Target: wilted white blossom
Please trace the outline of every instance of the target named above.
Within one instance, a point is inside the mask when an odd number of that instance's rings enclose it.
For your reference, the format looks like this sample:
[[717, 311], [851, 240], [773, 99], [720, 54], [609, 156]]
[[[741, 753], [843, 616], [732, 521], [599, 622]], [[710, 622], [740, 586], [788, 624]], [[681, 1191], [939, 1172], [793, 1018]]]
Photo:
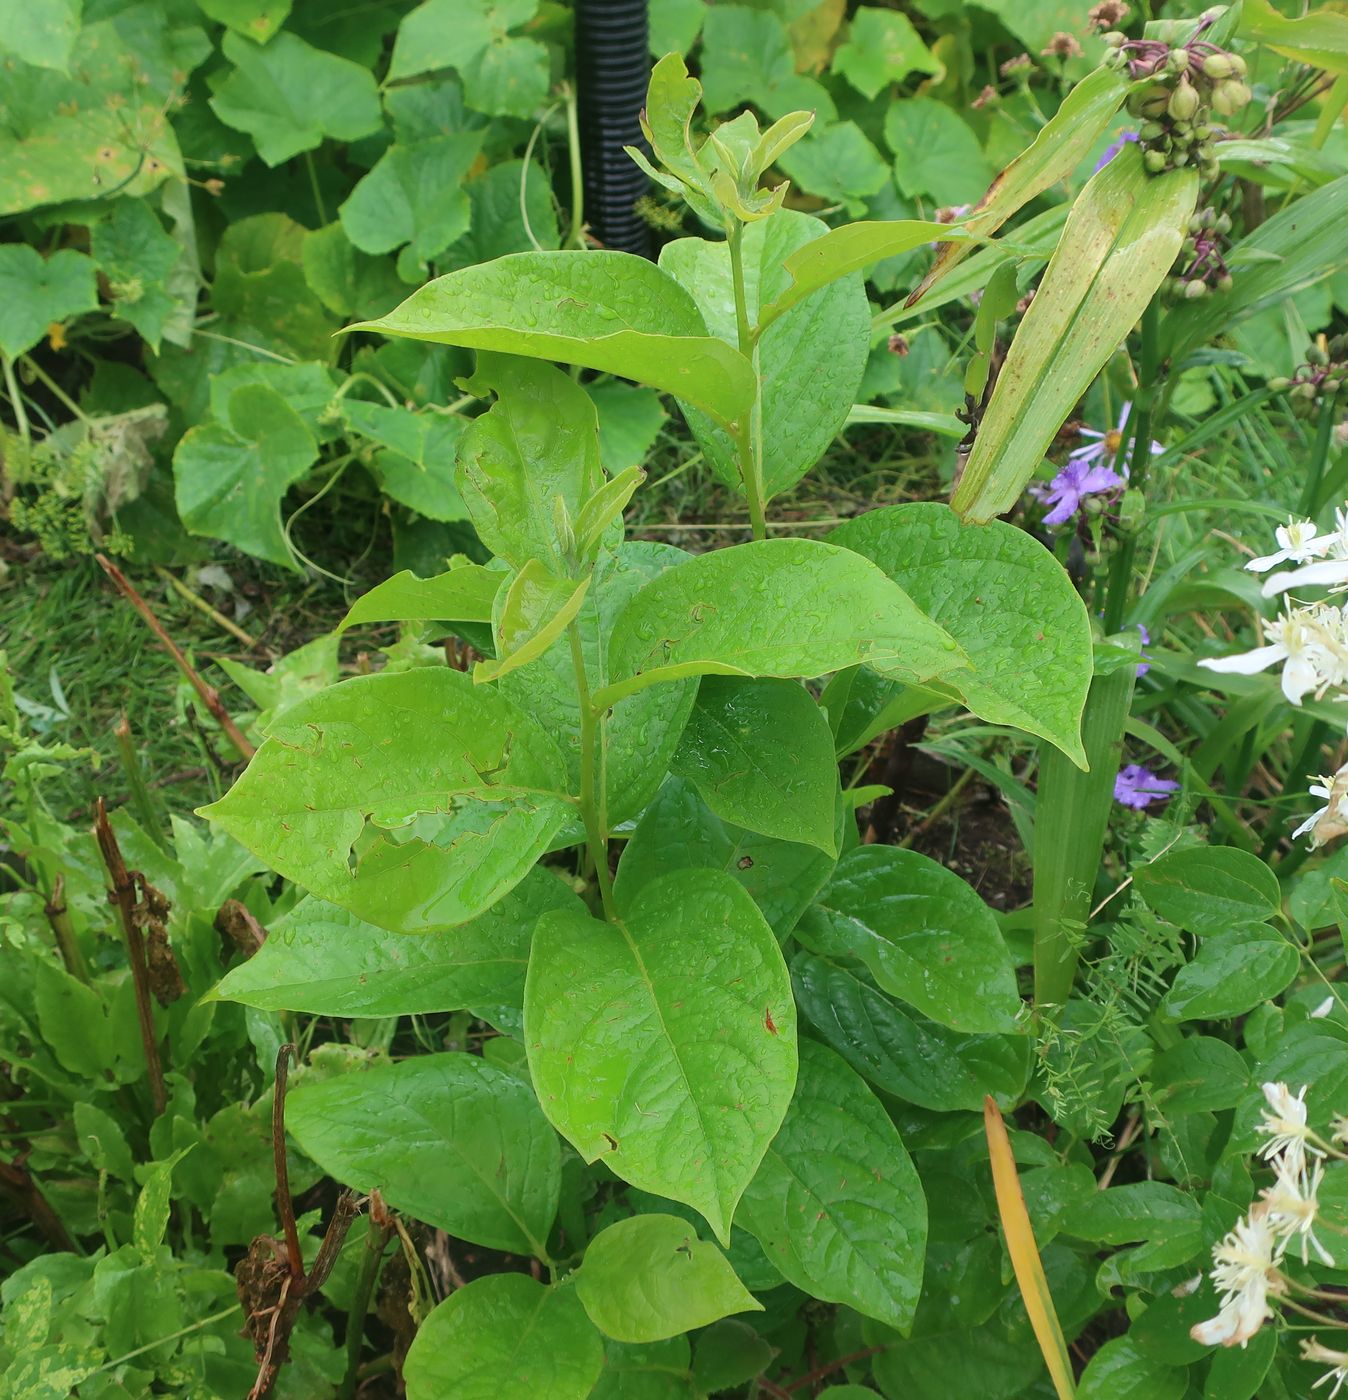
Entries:
[[1304, 1099], [1307, 1085], [1294, 1096], [1285, 1083], [1265, 1083], [1261, 1086], [1268, 1105], [1256, 1130], [1269, 1138], [1260, 1149], [1260, 1154], [1267, 1161], [1279, 1156], [1293, 1174], [1304, 1172], [1306, 1151], [1323, 1156], [1317, 1147], [1309, 1144], [1310, 1133]]
[[1311, 1386], [1314, 1390], [1333, 1382], [1333, 1387], [1327, 1394], [1326, 1400], [1334, 1400], [1348, 1379], [1348, 1353], [1323, 1346], [1315, 1337], [1301, 1342], [1302, 1359], [1309, 1362], [1328, 1365], [1332, 1368]]
[[1269, 1291], [1280, 1291], [1282, 1284], [1277, 1270], [1287, 1243], [1276, 1234], [1265, 1206], [1261, 1201], [1213, 1249], [1214, 1266], [1209, 1276], [1222, 1299], [1219, 1313], [1190, 1329], [1192, 1338], [1203, 1345], [1244, 1346], [1273, 1313], [1268, 1302]]

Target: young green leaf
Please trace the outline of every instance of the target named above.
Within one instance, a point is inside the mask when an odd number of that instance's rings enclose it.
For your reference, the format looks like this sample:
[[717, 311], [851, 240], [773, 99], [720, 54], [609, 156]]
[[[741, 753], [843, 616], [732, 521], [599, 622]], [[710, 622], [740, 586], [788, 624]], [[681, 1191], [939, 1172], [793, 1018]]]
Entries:
[[799, 1080], [787, 1116], [737, 1211], [735, 1220], [758, 1239], [768, 1256], [790, 1281], [818, 1298], [843, 1304], [903, 1330], [912, 1324], [921, 1286], [927, 1231], [926, 1203], [917, 1173], [889, 1114], [853, 1070], [831, 1050], [808, 1040], [801, 1043]]
[[556, 360], [622, 375], [670, 392], [730, 424], [751, 406], [757, 382], [753, 367], [734, 347], [708, 335], [700, 313], [688, 293], [673, 279], [647, 260], [618, 252], [517, 253], [445, 275], [425, 285], [386, 316], [347, 327], [414, 339]]
[[644, 1343], [658, 1341], [700, 1328], [734, 1313], [763, 1309], [741, 1283], [727, 1259], [715, 1245], [701, 1241], [687, 1221], [665, 1214], [643, 1214], [610, 1225], [593, 1238], [574, 1277], [577, 1293], [595, 1327], [619, 1342]]
[[636, 490], [646, 478], [646, 472], [639, 466], [632, 466], [623, 470], [597, 490], [582, 506], [574, 524], [578, 556], [583, 559], [593, 559], [609, 527], [619, 519]]
[[98, 307], [96, 265], [88, 256], [73, 249], [61, 249], [45, 260], [35, 249], [24, 244], [6, 244], [0, 251], [0, 351], [12, 359], [35, 347], [46, 333], [49, 325]]
[[560, 1147], [527, 1084], [472, 1054], [447, 1053], [419, 1056], [296, 1085], [286, 1099], [286, 1127], [306, 1154], [338, 1182], [362, 1192], [377, 1187], [389, 1204], [473, 1244], [546, 1258], [546, 1240], [557, 1209], [561, 1177]]
[[992, 723], [1011, 725], [1048, 740], [1079, 765], [1085, 763], [1079, 728], [1092, 673], [1092, 638], [1086, 608], [1066, 572], [1048, 551], [1026, 532], [997, 521], [981, 528], [965, 524], [939, 503], [916, 503], [873, 510], [833, 531], [828, 539], [877, 563], [933, 620], [948, 630], [969, 657], [969, 669], [951, 676], [945, 684], [960, 695], [970, 710]]
[[1009, 509], [1022, 492], [1066, 418], [1156, 292], [1180, 250], [1197, 197], [1198, 173], [1188, 168], [1154, 176], [1145, 171], [1139, 150], [1129, 145], [1092, 178], [1074, 204], [1053, 257], [1007, 354], [951, 505], [965, 518], [982, 524]]
[[818, 542], [798, 539], [751, 542], [691, 558], [651, 582], [632, 599], [615, 623], [609, 649], [610, 683], [595, 696], [596, 704], [608, 705], [653, 683], [699, 674], [813, 677], [860, 662], [912, 682], [957, 670], [967, 662], [961, 648], [874, 565], [849, 550]]
[[336, 629], [339, 633], [352, 626], [393, 621], [491, 622], [494, 599], [509, 575], [502, 571], [461, 560], [448, 571], [427, 579], [419, 578], [409, 570], [404, 570], [362, 595], [351, 607]]
[[1249, 853], [1229, 847], [1199, 847], [1169, 852], [1135, 870], [1134, 887], [1148, 905], [1164, 918], [1199, 935], [1217, 935], [1237, 925], [1277, 918], [1283, 899], [1277, 878], [1265, 863]]
[[548, 735], [510, 701], [449, 668], [424, 668], [347, 680], [287, 711], [226, 797], [200, 811], [290, 880], [384, 928], [420, 933], [465, 922], [486, 909], [524, 877], [568, 815], [563, 761]]
[[495, 660], [477, 662], [472, 677], [477, 684], [492, 681], [537, 659], [552, 646], [580, 610], [591, 581], [589, 575], [579, 581], [555, 575], [537, 559], [527, 562], [506, 590], [498, 594], [495, 605], [494, 630], [497, 655]]
[[829, 723], [808, 690], [793, 681], [709, 676], [704, 679], [671, 770], [692, 782], [712, 811], [722, 819], [770, 837], [814, 846], [831, 856], [836, 856], [835, 819], [839, 783]]
[[709, 870], [675, 871], [645, 886], [617, 925], [574, 914], [546, 914], [537, 925], [526, 984], [525, 1033], [531, 1073], [546, 1115], [588, 1162], [600, 1159], [617, 1175], [639, 1187], [691, 1205], [703, 1214], [722, 1243], [727, 1245], [733, 1211], [786, 1112], [796, 1074], [795, 1013], [786, 966], [771, 930], [747, 894], [727, 875]]
[[1011, 960], [995, 918], [970, 885], [931, 859], [906, 849], [872, 845], [852, 850], [842, 857], [830, 882], [799, 925], [798, 938], [821, 956], [855, 956], [865, 963], [878, 985], [943, 1025], [964, 1032], [1002, 1033], [1014, 1030], [1021, 1007]]
[[589, 1321], [573, 1287], [546, 1287], [520, 1272], [485, 1275], [458, 1289], [429, 1313], [415, 1335], [403, 1367], [408, 1400], [500, 1400], [505, 1397], [546, 1396], [548, 1400], [587, 1400], [604, 1367], [604, 1349], [601, 1338]]

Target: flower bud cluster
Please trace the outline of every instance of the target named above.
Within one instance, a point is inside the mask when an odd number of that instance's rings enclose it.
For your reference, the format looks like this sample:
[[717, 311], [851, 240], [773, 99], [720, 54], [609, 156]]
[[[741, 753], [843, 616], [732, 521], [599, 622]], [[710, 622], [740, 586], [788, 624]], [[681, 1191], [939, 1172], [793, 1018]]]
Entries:
[[1131, 40], [1117, 30], [1103, 35], [1109, 49], [1105, 62], [1112, 67], [1127, 70], [1131, 78], [1151, 80], [1128, 97], [1128, 110], [1144, 121], [1139, 133], [1147, 169], [1154, 174], [1191, 165], [1201, 170], [1205, 178], [1214, 178], [1218, 172], [1212, 144], [1215, 133], [1212, 115], [1231, 116], [1251, 100], [1244, 59], [1199, 38], [1212, 21], [1205, 19], [1187, 42], [1174, 46], [1159, 40]]
[[1311, 413], [1348, 391], [1348, 335], [1342, 335], [1326, 340], [1323, 336], [1307, 353], [1306, 362], [1290, 377], [1279, 377], [1270, 381], [1270, 389], [1287, 393], [1292, 407], [1297, 413]]
[[1233, 280], [1222, 253], [1228, 244], [1232, 223], [1230, 216], [1209, 206], [1196, 212], [1190, 221], [1187, 235], [1181, 251], [1162, 290], [1172, 299], [1194, 299], [1203, 297], [1212, 291], [1225, 292], [1231, 289]]

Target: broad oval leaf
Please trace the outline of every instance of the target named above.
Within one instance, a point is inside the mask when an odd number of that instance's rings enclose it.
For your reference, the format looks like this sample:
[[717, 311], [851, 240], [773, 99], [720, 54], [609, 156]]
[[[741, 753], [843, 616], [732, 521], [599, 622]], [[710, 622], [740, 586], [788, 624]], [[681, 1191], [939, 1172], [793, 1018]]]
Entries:
[[349, 911], [310, 896], [273, 924], [260, 950], [226, 974], [210, 995], [266, 1010], [285, 1010], [351, 1018], [408, 1015], [467, 1010], [503, 1030], [517, 1032], [521, 1025], [525, 973], [534, 925], [547, 910], [583, 910], [580, 900], [556, 875], [537, 867], [487, 911], [455, 928], [410, 937], [371, 925]]
[[390, 1205], [460, 1238], [485, 1247], [546, 1257], [546, 1242], [557, 1208], [561, 1178], [561, 1149], [528, 1084], [467, 1052], [418, 1056], [295, 1086], [286, 1101], [286, 1126], [307, 1155], [338, 1182], [364, 1192], [377, 1187]]
[[1021, 1007], [1013, 965], [994, 916], [970, 885], [931, 859], [906, 849], [872, 845], [852, 850], [843, 857], [814, 907], [807, 911], [797, 930], [802, 942], [819, 954], [860, 957], [880, 986], [943, 1025], [965, 1032], [1001, 1033], [1014, 1030]]
[[[839, 276], [832, 285], [819, 290], [761, 333], [754, 353], [760, 396], [753, 423], [766, 499], [789, 488], [816, 464], [843, 425], [855, 401], [866, 365], [870, 313], [860, 276]], [[823, 222], [801, 212], [782, 210], [772, 217], [749, 224], [744, 231], [745, 293], [750, 324], [760, 317], [759, 307], [789, 281], [782, 263], [795, 251], [831, 237]], [[709, 330], [730, 344], [738, 344], [737, 318], [729, 254], [725, 243], [687, 237], [665, 245], [659, 263], [695, 298]], [[732, 488], [743, 492], [736, 442], [693, 407], [686, 417], [715, 472]]]
[[1218, 935], [1238, 925], [1276, 918], [1281, 911], [1281, 890], [1276, 876], [1264, 862], [1248, 852], [1229, 847], [1196, 847], [1168, 853], [1134, 871], [1135, 890], [1155, 913], [1189, 931], [1202, 935]]
[[447, 274], [428, 283], [384, 317], [346, 328], [566, 362], [635, 379], [674, 394], [730, 424], [751, 407], [757, 383], [752, 365], [737, 349], [709, 335], [694, 301], [677, 281], [643, 258], [614, 251], [513, 254]]
[[1082, 1375], [1076, 1392], [1077, 1400], [1180, 1400], [1189, 1390], [1187, 1369], [1163, 1365], [1147, 1356], [1130, 1336], [1121, 1336], [1107, 1342], [1094, 1354]]
[[432, 1310], [418, 1330], [406, 1357], [403, 1374], [409, 1400], [503, 1400], [507, 1397], [545, 1397], [549, 1400], [587, 1400], [605, 1364], [602, 1340], [588, 1320], [573, 1288], [548, 1287], [520, 1273], [489, 1274], [458, 1289]]
[[650, 1343], [706, 1326], [729, 1314], [763, 1309], [738, 1279], [728, 1260], [716, 1246], [700, 1240], [689, 1223], [673, 1215], [644, 1213], [606, 1227], [591, 1240], [575, 1278], [576, 1292], [595, 1326], [607, 1336], [625, 1343]]
[[1234, 928], [1203, 940], [1194, 958], [1179, 969], [1160, 1009], [1175, 1021], [1228, 1019], [1250, 1011], [1284, 991], [1294, 980], [1301, 966], [1298, 949], [1274, 929], [1262, 924], [1246, 928]]
[[713, 812], [723, 819], [772, 838], [815, 846], [829, 856], [837, 856], [835, 821], [838, 792], [838, 772], [828, 720], [808, 690], [796, 682], [766, 678], [754, 679], [707, 676], [702, 683], [671, 770], [692, 782]]
[[969, 669], [948, 679], [970, 710], [993, 723], [1008, 724], [1050, 741], [1081, 767], [1086, 762], [1080, 736], [1081, 719], [1092, 674], [1092, 637], [1087, 610], [1065, 570], [1030, 534], [998, 521], [981, 527], [966, 524], [940, 503], [915, 503], [873, 510], [833, 531], [828, 538], [872, 560], [910, 595], [915, 603], [954, 637], [969, 658]]
[[525, 1036], [531, 1074], [546, 1115], [588, 1162], [601, 1158], [615, 1174], [643, 1189], [686, 1203], [701, 1212], [725, 1245], [735, 1207], [786, 1112], [796, 1074], [795, 1011], [788, 973], [772, 931], [748, 895], [726, 874], [708, 870], [675, 871], [643, 888], [621, 921], [613, 925], [576, 914], [547, 913], [537, 925], [526, 983]]
[[609, 648], [610, 684], [595, 696], [596, 704], [607, 705], [652, 683], [699, 674], [812, 677], [860, 663], [908, 681], [924, 681], [967, 664], [959, 645], [873, 564], [849, 550], [820, 542], [799, 539], [756, 541], [693, 557], [649, 583], [629, 602], [615, 624]]
[[854, 1071], [831, 1050], [810, 1041], [801, 1042], [799, 1079], [787, 1116], [736, 1213], [736, 1222], [751, 1232], [787, 1279], [817, 1298], [842, 1303], [899, 1329], [912, 1324], [921, 1287], [927, 1232], [926, 1202], [917, 1173], [888, 1112]]
[[1068, 415], [1152, 299], [1180, 251], [1196, 201], [1199, 175], [1190, 168], [1153, 176], [1145, 171], [1140, 151], [1131, 144], [1093, 176], [1074, 203], [1055, 252], [1004, 361], [951, 505], [964, 517], [982, 524], [1009, 509], [1021, 494]]
[[960, 1034], [926, 1019], [911, 1017], [849, 967], [803, 952], [791, 961], [799, 1008], [822, 1038], [873, 1086], [900, 1099], [937, 1112], [980, 1111], [988, 1094], [1003, 1108], [1018, 1104], [1029, 1076], [1032, 1041], [1028, 1036]]
[[338, 633], [352, 626], [394, 621], [491, 622], [495, 596], [508, 576], [507, 572], [464, 561], [444, 573], [423, 579], [406, 569], [371, 589], [353, 604], [337, 628]]
[[563, 759], [546, 733], [505, 697], [446, 667], [374, 675], [342, 682], [286, 711], [230, 792], [201, 812], [288, 879], [371, 922], [397, 931], [417, 933], [464, 923], [483, 911], [523, 878], [570, 813]]

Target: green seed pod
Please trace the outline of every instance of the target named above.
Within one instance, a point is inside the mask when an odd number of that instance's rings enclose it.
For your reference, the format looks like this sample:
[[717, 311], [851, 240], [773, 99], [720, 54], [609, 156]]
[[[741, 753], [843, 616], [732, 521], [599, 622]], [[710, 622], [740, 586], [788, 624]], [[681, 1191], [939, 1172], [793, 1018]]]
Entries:
[[1226, 55], [1232, 67], [1235, 76], [1242, 79], [1246, 76], [1248, 69], [1245, 59], [1239, 55], [1233, 53]]
[[1219, 81], [1230, 78], [1235, 75], [1235, 69], [1230, 55], [1223, 53], [1214, 53], [1205, 58], [1202, 65], [1202, 70], [1205, 76], [1215, 81]]
[[1192, 258], [1197, 252], [1197, 241], [1193, 238], [1187, 238], [1183, 244], [1183, 251], [1186, 256]]
[[1343, 383], [1341, 379], [1330, 376], [1324, 380], [1321, 387], [1325, 393], [1330, 395], [1337, 394]]
[[1244, 83], [1234, 78], [1215, 84], [1212, 97], [1212, 106], [1220, 115], [1229, 116], [1242, 109], [1251, 100], [1252, 94], [1250, 88]]
[[1112, 69], [1121, 69], [1127, 65], [1127, 54], [1120, 48], [1109, 48], [1103, 58], [1103, 65]]
[[1191, 300], [1197, 299], [1206, 295], [1208, 290], [1207, 286], [1201, 279], [1193, 279], [1186, 283], [1184, 289], [1184, 298]]
[[1167, 55], [1165, 66], [1167, 71], [1176, 74], [1184, 73], [1190, 65], [1190, 54], [1185, 48], [1173, 48]]
[[1234, 285], [1234, 279], [1228, 272], [1219, 276], [1216, 285], [1217, 290], [1223, 293], [1231, 291]]
[[1173, 123], [1172, 132], [1175, 138], [1182, 142], [1186, 142], [1192, 137], [1192, 126], [1187, 120], [1178, 120]]
[[1215, 209], [1209, 206], [1203, 210], [1201, 215], [1203, 226], [1207, 229], [1213, 229], [1217, 217]]
[[1163, 152], [1154, 149], [1144, 152], [1144, 166], [1150, 173], [1161, 173], [1166, 169], [1167, 159]]
[[1190, 153], [1186, 150], [1179, 150], [1174, 152], [1171, 158], [1173, 166], [1180, 168], [1188, 165], [1190, 161]]
[[1268, 381], [1268, 388], [1274, 392], [1279, 393], [1284, 392], [1291, 388], [1292, 382], [1290, 378], [1283, 376], [1278, 376]]
[[1160, 139], [1166, 134], [1166, 129], [1161, 123], [1153, 121], [1146, 121], [1140, 128], [1138, 134], [1140, 140], [1146, 144]]
[[1229, 214], [1223, 213], [1218, 216], [1215, 224], [1215, 228], [1218, 233], [1223, 235], [1227, 235], [1231, 232], [1232, 226], [1232, 221]]
[[1167, 110], [1177, 123], [1184, 124], [1184, 130], [1181, 134], [1188, 134], [1189, 129], [1188, 124], [1198, 111], [1200, 104], [1199, 94], [1186, 75], [1181, 77], [1168, 101]]
[[1306, 351], [1306, 363], [1318, 367], [1326, 367], [1328, 363], [1328, 358], [1325, 352], [1320, 350], [1318, 346], [1313, 345]]
[[1216, 180], [1221, 175], [1221, 169], [1219, 163], [1214, 159], [1202, 161], [1200, 168], [1201, 177], [1205, 180]]
[[1117, 31], [1108, 31], [1101, 36], [1106, 46], [1112, 49], [1119, 49], [1126, 41], [1126, 36], [1123, 32]]
[[1209, 123], [1200, 123], [1194, 127], [1193, 136], [1200, 141], [1207, 141], [1211, 139], [1214, 134], [1214, 129]]
[[1316, 385], [1312, 382], [1307, 381], [1297, 384], [1296, 388], [1292, 391], [1295, 396], [1307, 401], [1312, 400], [1316, 397], [1317, 391]]

